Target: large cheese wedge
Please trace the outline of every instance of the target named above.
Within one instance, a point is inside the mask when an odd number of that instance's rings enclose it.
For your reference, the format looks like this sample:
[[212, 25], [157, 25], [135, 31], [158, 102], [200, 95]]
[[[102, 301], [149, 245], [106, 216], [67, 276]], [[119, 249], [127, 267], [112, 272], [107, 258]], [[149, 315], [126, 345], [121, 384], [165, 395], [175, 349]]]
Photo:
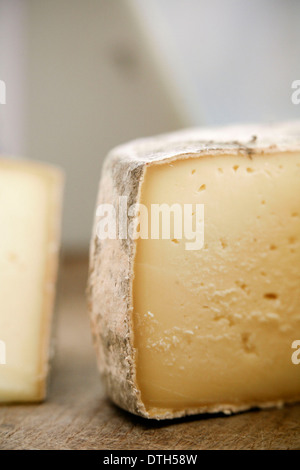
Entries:
[[62, 189], [63, 178], [60, 170], [43, 164], [23, 161], [0, 159], [0, 342], [1, 346], [0, 377], [0, 402], [22, 402], [43, 400], [46, 393], [46, 381], [48, 370], [50, 330], [55, 290], [60, 228]]
[[[107, 157], [100, 185], [90, 257], [89, 300], [92, 331], [100, 369], [110, 397], [120, 407], [144, 417], [160, 419], [178, 417], [189, 414], [223, 411], [229, 413], [256, 407], [280, 406], [285, 402], [294, 402], [300, 398], [300, 368], [292, 362], [292, 343], [300, 338], [300, 122], [266, 127], [254, 126], [188, 130], [136, 141], [116, 148]], [[190, 205], [201, 208], [199, 222], [204, 228], [204, 236], [192, 249], [188, 239], [177, 237], [171, 231], [169, 237], [151, 237], [152, 207], [156, 205]], [[128, 206], [127, 222], [128, 238], [124, 236], [124, 212], [121, 207], [125, 200]], [[115, 238], [113, 227], [114, 212], [123, 223]], [[148, 239], [145, 235], [145, 216], [148, 212]], [[106, 238], [100, 227], [109, 225]]]

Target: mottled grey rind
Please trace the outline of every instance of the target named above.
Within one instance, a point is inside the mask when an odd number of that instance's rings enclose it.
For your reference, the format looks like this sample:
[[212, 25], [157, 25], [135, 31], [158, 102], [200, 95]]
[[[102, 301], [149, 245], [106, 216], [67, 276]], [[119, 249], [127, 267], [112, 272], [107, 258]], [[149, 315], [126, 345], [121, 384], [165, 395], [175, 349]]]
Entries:
[[[96, 234], [97, 218], [95, 216], [90, 252], [90, 265], [88, 287], [89, 310], [93, 337], [99, 368], [106, 386], [107, 392], [112, 401], [124, 409], [146, 418], [167, 419], [200, 413], [215, 412], [233, 413], [255, 407], [263, 408], [277, 406], [282, 406], [282, 402], [254, 403], [228, 403], [209, 405], [178, 411], [157, 409], [147, 410], [143, 403], [136, 379], [135, 352], [133, 341], [132, 312], [132, 287], [135, 244], [131, 239], [123, 240], [100, 240]], [[241, 154], [250, 159], [257, 153], [272, 153], [280, 151], [300, 151], [300, 121], [269, 126], [234, 126], [219, 128], [209, 128], [189, 129], [152, 138], [140, 139], [118, 147], [109, 153], [104, 163], [97, 201], [97, 208], [100, 204], [109, 203], [118, 208], [118, 196], [128, 196], [128, 205], [138, 202], [145, 166], [190, 157], [198, 157], [202, 155], [232, 155]]]

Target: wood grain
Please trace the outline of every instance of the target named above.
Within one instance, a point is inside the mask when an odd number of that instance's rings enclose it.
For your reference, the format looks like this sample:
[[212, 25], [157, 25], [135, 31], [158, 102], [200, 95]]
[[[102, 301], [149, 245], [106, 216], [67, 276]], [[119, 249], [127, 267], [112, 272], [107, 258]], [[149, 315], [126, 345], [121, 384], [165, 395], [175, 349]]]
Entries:
[[196, 449], [300, 449], [300, 405], [289, 406], [279, 410], [254, 411], [229, 417], [219, 415], [194, 417], [164, 422], [153, 422], [132, 416], [114, 406], [107, 400], [96, 368], [94, 351], [92, 347], [84, 293], [87, 274], [87, 260], [83, 259], [67, 259], [62, 266], [60, 283], [56, 329], [56, 355], [52, 370], [51, 382], [47, 402], [35, 405], [4, 406], [0, 408], [0, 449], [103, 449], [112, 450], [119, 449], [174, 450]]

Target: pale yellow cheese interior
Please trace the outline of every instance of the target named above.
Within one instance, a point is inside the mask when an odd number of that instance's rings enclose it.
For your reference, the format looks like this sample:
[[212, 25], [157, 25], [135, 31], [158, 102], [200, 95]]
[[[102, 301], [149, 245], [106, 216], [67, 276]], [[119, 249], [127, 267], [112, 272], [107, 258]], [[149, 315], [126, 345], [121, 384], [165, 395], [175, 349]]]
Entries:
[[166, 410], [174, 411], [201, 407], [253, 405], [283, 400], [294, 400], [300, 397], [300, 369], [291, 360], [293, 340], [300, 339], [300, 153], [282, 153], [266, 155], [253, 155], [252, 159], [244, 155], [211, 156], [191, 157], [167, 163], [149, 165], [146, 170], [140, 200], [150, 210], [150, 203], [205, 204], [205, 248], [197, 251], [185, 251], [185, 240], [137, 240], [134, 270], [133, 303], [134, 344], [136, 349], [137, 383], [141, 391], [141, 397], [150, 415]]
[[58, 238], [58, 230], [60, 214], [59, 199], [61, 184], [61, 174], [44, 166], [4, 161], [0, 160], [0, 341], [4, 342], [6, 351], [6, 364], [0, 365], [0, 402], [29, 401], [42, 399], [45, 394], [45, 381], [48, 369], [50, 324], [53, 304]]

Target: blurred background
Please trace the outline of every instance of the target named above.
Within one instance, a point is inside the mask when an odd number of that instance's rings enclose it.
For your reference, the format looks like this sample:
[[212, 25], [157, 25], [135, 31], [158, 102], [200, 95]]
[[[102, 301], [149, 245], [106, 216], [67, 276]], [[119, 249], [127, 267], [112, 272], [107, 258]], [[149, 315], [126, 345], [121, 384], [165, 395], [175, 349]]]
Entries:
[[0, 79], [6, 82], [6, 105], [0, 105], [0, 154], [47, 161], [62, 166], [67, 174], [63, 234], [63, 248], [66, 253], [86, 252], [89, 242], [98, 183], [104, 157], [111, 148], [130, 139], [173, 130], [186, 126], [207, 125], [256, 121], [265, 122], [300, 118], [300, 105], [291, 104], [292, 82], [300, 78], [300, 2], [296, 0], [14, 0], [0, 0]]

